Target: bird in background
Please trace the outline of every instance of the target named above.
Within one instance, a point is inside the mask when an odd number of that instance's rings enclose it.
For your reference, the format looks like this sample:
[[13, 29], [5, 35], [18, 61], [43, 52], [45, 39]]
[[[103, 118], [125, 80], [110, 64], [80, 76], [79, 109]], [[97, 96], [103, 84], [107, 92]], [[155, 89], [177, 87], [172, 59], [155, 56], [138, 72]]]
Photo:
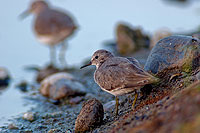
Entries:
[[94, 78], [96, 83], [101, 87], [101, 89], [115, 96], [116, 98], [116, 115], [118, 115], [118, 96], [130, 93], [135, 92], [135, 98], [132, 105], [133, 110], [138, 96], [137, 90], [138, 90], [142, 87], [147, 84], [157, 83], [160, 80], [147, 72], [142, 68], [137, 60], [133, 58], [116, 57], [111, 53], [109, 51], [103, 50], [97, 50], [93, 55], [89, 64], [82, 66], [81, 69], [90, 65], [94, 65], [96, 66], [96, 70], [94, 74]]
[[65, 55], [67, 44], [66, 42], [68, 38], [72, 35], [77, 28], [73, 19], [69, 14], [60, 10], [52, 8], [50, 4], [47, 1], [43, 0], [34, 0], [30, 5], [29, 9], [24, 12], [19, 17], [24, 18], [30, 14], [32, 14], [35, 16], [34, 25], [33, 29], [36, 36], [39, 41], [40, 42], [47, 45], [50, 49], [50, 63], [55, 66], [56, 59], [55, 46], [60, 44], [61, 45], [61, 49], [59, 53], [59, 59], [62, 65], [66, 65]]

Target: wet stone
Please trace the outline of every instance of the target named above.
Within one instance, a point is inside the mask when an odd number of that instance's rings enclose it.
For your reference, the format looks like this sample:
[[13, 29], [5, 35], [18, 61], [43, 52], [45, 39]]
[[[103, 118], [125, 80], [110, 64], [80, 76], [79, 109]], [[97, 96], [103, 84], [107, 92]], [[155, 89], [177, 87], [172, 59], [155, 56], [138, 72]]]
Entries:
[[80, 103], [83, 99], [83, 97], [77, 96], [78, 97], [71, 98], [69, 101], [70, 104], [76, 104]]
[[8, 129], [20, 129], [14, 124], [12, 123], [8, 125]]
[[200, 73], [199, 71], [196, 75], [197, 80], [200, 80]]
[[196, 69], [200, 66], [200, 40], [189, 36], [170, 36], [161, 40], [155, 45], [150, 54], [144, 67], [145, 71], [149, 71], [155, 74], [169, 68], [177, 68], [184, 72], [188, 73]]
[[10, 78], [9, 73], [5, 68], [1, 67], [0, 68], [0, 86], [7, 86], [9, 84]]
[[62, 73], [57, 73], [50, 76], [44, 79], [41, 84], [40, 91], [41, 94], [52, 99], [57, 100], [61, 99], [65, 97], [70, 97], [81, 96], [86, 94], [86, 88], [71, 75], [67, 73], [61, 72]]
[[92, 98], [94, 99], [89, 100], [83, 104], [83, 106], [76, 120], [75, 125], [75, 132], [85, 132], [90, 130], [99, 125], [103, 122], [104, 115], [104, 111], [103, 106], [100, 101], [96, 100], [98, 99]]
[[25, 114], [24, 112], [23, 119], [27, 120], [31, 122], [35, 120], [34, 117], [34, 113], [30, 112], [26, 112]]
[[113, 100], [111, 101], [110, 101], [106, 103], [103, 105], [104, 109], [105, 112], [110, 110], [111, 109], [115, 106], [116, 102], [117, 101]]

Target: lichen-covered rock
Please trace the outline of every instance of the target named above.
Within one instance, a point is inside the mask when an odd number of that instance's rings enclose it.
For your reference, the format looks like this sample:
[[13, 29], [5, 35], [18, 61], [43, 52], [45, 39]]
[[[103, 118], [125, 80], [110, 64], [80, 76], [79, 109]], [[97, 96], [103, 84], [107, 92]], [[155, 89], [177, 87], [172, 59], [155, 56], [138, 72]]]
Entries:
[[75, 124], [75, 132], [85, 132], [90, 130], [99, 125], [103, 122], [104, 115], [104, 111], [103, 106], [100, 101], [96, 100], [98, 99], [92, 98], [94, 99], [89, 100], [85, 103], [84, 104], [80, 112], [80, 113], [77, 118]]
[[71, 75], [67, 73], [63, 72], [59, 73], [57, 73], [50, 76], [46, 78], [41, 82], [41, 86], [39, 90], [40, 90], [41, 94], [45, 96], [53, 99], [56, 100], [62, 99], [62, 98], [71, 96], [84, 95], [86, 92], [86, 88]]
[[9, 84], [10, 78], [9, 73], [6, 68], [0, 67], [0, 86], [7, 86]]
[[167, 68], [177, 68], [181, 70], [183, 72], [187, 72], [187, 73], [199, 68], [200, 64], [200, 41], [199, 39], [188, 36], [169, 36], [159, 41], [152, 50], [150, 54], [144, 67], [145, 71], [149, 71], [155, 74]]
[[120, 53], [122, 55], [126, 55], [130, 54], [139, 49], [143, 47], [144, 49], [144, 47], [148, 47], [149, 45], [149, 37], [143, 33], [142, 33], [141, 29], [137, 28], [131, 28], [125, 24], [118, 24], [117, 28], [116, 29], [117, 43], [117, 47], [118, 53]]

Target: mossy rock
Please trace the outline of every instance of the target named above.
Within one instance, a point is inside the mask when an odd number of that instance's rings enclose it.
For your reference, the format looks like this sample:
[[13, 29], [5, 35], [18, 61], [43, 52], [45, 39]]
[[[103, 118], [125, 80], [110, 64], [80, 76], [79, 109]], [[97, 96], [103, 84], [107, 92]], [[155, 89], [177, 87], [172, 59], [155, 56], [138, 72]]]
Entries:
[[197, 69], [199, 69], [200, 63], [200, 41], [199, 39], [188, 36], [170, 36], [165, 38], [164, 38], [158, 42], [152, 50], [150, 54], [144, 67], [145, 70], [152, 73], [156, 74], [170, 68], [177, 68], [183, 72], [189, 73]]

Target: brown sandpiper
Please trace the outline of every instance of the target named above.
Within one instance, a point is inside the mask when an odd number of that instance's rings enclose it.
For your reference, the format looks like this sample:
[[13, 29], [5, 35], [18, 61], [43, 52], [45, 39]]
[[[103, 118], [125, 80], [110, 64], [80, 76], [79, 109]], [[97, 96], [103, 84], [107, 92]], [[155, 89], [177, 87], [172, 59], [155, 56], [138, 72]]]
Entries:
[[39, 41], [40, 42], [49, 46], [50, 50], [50, 61], [52, 65], [56, 61], [55, 50], [55, 46], [59, 44], [63, 45], [62, 46], [59, 55], [60, 62], [63, 64], [66, 64], [65, 58], [66, 46], [66, 39], [70, 37], [73, 34], [77, 27], [72, 17], [69, 13], [64, 12], [60, 10], [52, 8], [48, 2], [44, 0], [34, 0], [31, 4], [28, 10], [22, 13], [21, 16], [23, 19], [31, 13], [34, 14], [35, 18], [34, 25], [34, 30], [35, 34]]
[[94, 74], [94, 78], [96, 83], [101, 87], [101, 89], [115, 96], [116, 98], [116, 115], [118, 115], [118, 96], [130, 93], [135, 92], [135, 98], [132, 105], [133, 110], [138, 96], [137, 90], [144, 86], [144, 85], [158, 82], [158, 79], [147, 72], [141, 67], [138, 61], [134, 58], [115, 57], [113, 54], [108, 51], [104, 50], [97, 50], [93, 55], [89, 64], [82, 66], [81, 69], [85, 67], [90, 65], [94, 65], [96, 66], [96, 70]]

